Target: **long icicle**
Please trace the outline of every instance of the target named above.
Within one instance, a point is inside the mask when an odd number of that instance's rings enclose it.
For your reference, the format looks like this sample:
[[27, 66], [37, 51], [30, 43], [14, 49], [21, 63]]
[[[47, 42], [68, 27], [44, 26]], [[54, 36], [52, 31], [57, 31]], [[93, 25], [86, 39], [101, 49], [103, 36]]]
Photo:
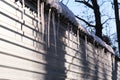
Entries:
[[79, 33], [80, 33], [78, 28], [77, 33], [77, 40], [78, 44], [77, 42], [78, 46], [78, 50], [79, 50], [80, 42]]
[[70, 27], [68, 22], [68, 46], [70, 46]]
[[114, 72], [115, 69], [115, 56], [113, 54], [112, 59], [112, 68]]
[[23, 11], [22, 12], [23, 14], [22, 19], [24, 18], [23, 15], [24, 16], [25, 4], [25, 0], [22, 0], [22, 5]]
[[[40, 31], [40, 0], [38, 0], [37, 5], [38, 17], [38, 28], [37, 26], [38, 30], [39, 31]], [[37, 36], [37, 37], [39, 41], [39, 37], [38, 33], [39, 33], [38, 31]]]
[[87, 47], [87, 36], [85, 36], [85, 42], [86, 52], [85, 50], [86, 54], [86, 61], [88, 56]]
[[101, 61], [104, 62], [104, 57], [103, 59], [104, 55], [103, 56], [105, 49], [104, 47], [102, 50], [102, 57]]
[[55, 43], [54, 41], [55, 47], [55, 55], [57, 55], [57, 50], [56, 46], [57, 48], [56, 39], [56, 31], [55, 20], [55, 16], [53, 11], [52, 16], [53, 28], [54, 35], [54, 39]]
[[48, 41], [47, 39], [48, 43], [48, 47], [50, 47], [50, 26], [51, 14], [51, 9], [49, 9], [48, 20], [48, 25], [47, 23], [48, 27]]
[[60, 22], [59, 18], [60, 20], [60, 15], [58, 13], [58, 18], [57, 29], [57, 37], [59, 33]]
[[41, 25], [42, 29], [42, 32], [41, 30], [42, 36], [42, 40], [44, 40], [44, 29], [45, 25], [44, 20], [45, 22], [44, 17], [44, 2], [42, 2], [41, 5], [41, 14], [42, 26]]
[[[24, 13], [25, 7], [25, 0], [22, 0], [22, 16], [23, 24], [21, 24], [21, 29], [24, 35], [23, 27], [24, 23], [24, 19], [25, 11]], [[21, 35], [21, 41], [23, 41], [23, 37]]]

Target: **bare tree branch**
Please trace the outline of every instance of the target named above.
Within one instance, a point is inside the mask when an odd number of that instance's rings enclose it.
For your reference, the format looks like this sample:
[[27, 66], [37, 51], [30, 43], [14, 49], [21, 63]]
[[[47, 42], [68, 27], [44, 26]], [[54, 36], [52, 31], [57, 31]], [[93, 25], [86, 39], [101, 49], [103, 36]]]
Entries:
[[91, 0], [88, 0], [87, 3], [90, 1]]
[[69, 3], [69, 0], [67, 0], [66, 5]]
[[90, 23], [83, 19], [77, 16], [74, 17], [79, 18], [77, 19], [81, 20], [87, 24], [87, 25], [91, 27], [95, 27], [95, 25], [90, 24]]
[[102, 24], [103, 25], [108, 21], [112, 19], [116, 19], [114, 18], [109, 18], [105, 20]]
[[101, 17], [109, 17], [107, 18], [112, 17], [106, 14], [102, 14]]
[[85, 1], [75, 0], [75, 2], [83, 3], [85, 5], [92, 9], [93, 9], [93, 6], [92, 5], [88, 3], [88, 0], [87, 2]]
[[107, 2], [109, 1], [104, 1], [99, 5], [101, 6]]
[[63, 2], [63, 0], [60, 1]]

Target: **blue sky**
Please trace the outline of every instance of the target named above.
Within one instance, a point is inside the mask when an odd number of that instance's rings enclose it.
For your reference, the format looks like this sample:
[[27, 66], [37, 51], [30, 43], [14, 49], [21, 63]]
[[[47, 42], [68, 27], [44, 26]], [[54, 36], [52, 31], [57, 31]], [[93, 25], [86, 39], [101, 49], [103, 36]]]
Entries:
[[[58, 1], [63, 1], [63, 2], [66, 6], [66, 3], [68, 7], [75, 15], [79, 15], [81, 18], [81, 16], [85, 16], [87, 14], [93, 14], [92, 11], [92, 10], [87, 11], [87, 9], [84, 15], [82, 12], [82, 11], [86, 8], [82, 6], [85, 6], [79, 3], [76, 3], [75, 0], [69, 0], [69, 3], [68, 0], [60, 0]], [[110, 21], [109, 19], [108, 24], [104, 25], [103, 33], [105, 34], [103, 35], [107, 35], [111, 38], [113, 45], [114, 46], [118, 47], [116, 40], [115, 42], [116, 36], [115, 32], [116, 34], [116, 24], [114, 19], [111, 20]], [[114, 18], [114, 11], [111, 5], [111, 2], [106, 2], [108, 3], [103, 4], [101, 8], [100, 6], [100, 9], [102, 13], [102, 15], [106, 14], [110, 16], [108, 17]], [[102, 20], [100, 21], [104, 22], [106, 20], [107, 16], [102, 17]], [[84, 24], [83, 26], [81, 20], [80, 22], [79, 20], [80, 26], [81, 24], [84, 28], [85, 27]], [[98, 3], [103, 3], [101, 1], [103, 0], [99, 0], [100, 2]], [[113, 1], [111, 0], [106, 0], [109, 1]], [[120, 0], [118, 0], [119, 1], [120, 3]], [[107, 27], [104, 26], [109, 26]]]
[[[82, 4], [76, 3], [75, 0], [60, 0], [58, 1], [63, 1], [63, 3], [69, 7], [69, 9], [76, 15], [83, 16], [86, 15], [81, 12], [85, 9]], [[108, 34], [110, 36], [116, 32], [115, 21], [113, 20], [108, 21], [109, 23], [109, 25], [103, 25], [105, 26], [109, 26], [103, 29], [104, 34]], [[103, 13], [104, 11], [104, 13], [109, 15], [109, 17], [114, 17], [114, 12], [111, 5], [111, 2], [106, 2], [108, 3], [103, 4], [101, 8], [100, 8]], [[85, 12], [88, 14], [92, 14], [92, 10], [90, 11], [90, 10]], [[102, 21], [104, 22], [107, 17], [105, 16], [106, 17], [102, 17]], [[101, 1], [98, 3], [103, 3]], [[84, 26], [83, 25], [83, 27], [84, 27]]]

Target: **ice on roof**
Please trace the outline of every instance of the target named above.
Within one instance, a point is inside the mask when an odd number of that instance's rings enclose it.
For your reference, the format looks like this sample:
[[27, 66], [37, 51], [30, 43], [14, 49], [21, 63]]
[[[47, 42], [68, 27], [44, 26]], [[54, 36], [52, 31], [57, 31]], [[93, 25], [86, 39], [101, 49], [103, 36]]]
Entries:
[[107, 44], [100, 38], [94, 34], [90, 34], [94, 39], [94, 40], [104, 47], [110, 52], [114, 54], [114, 52], [111, 46]]
[[61, 2], [59, 2], [59, 4], [61, 7], [63, 15], [67, 17], [65, 18], [67, 18], [73, 23], [78, 26], [78, 23], [75, 17], [75, 16], [71, 10], [65, 5]]
[[56, 8], [57, 12], [62, 14], [64, 17], [68, 18], [71, 22], [77, 26], [78, 24], [78, 22], [77, 22], [75, 17], [72, 11], [65, 5], [61, 2], [59, 2], [55, 0], [47, 0], [46, 2], [48, 5], [49, 3], [51, 7]]
[[65, 5], [61, 2], [59, 2], [55, 0], [47, 0], [46, 3], [49, 4], [50, 4], [50, 6], [56, 9], [58, 13], [60, 13], [65, 17], [67, 18], [73, 23], [77, 26], [79, 26], [77, 27], [88, 35], [93, 37], [96, 42], [97, 42], [104, 47], [110, 52], [114, 54], [114, 52], [112, 48], [110, 47], [112, 46], [107, 45], [105, 42], [95, 35], [90, 33], [84, 28], [79, 25], [72, 11]]

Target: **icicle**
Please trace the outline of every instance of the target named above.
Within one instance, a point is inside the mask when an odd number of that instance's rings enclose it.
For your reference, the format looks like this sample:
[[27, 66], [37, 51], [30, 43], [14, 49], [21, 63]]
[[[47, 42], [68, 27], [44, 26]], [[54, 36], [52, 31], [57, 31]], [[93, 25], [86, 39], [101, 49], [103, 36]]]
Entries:
[[70, 46], [70, 31], [69, 27], [70, 27], [68, 22], [68, 46]]
[[38, 22], [40, 18], [40, 0], [37, 1], [37, 5], [38, 17]]
[[58, 18], [57, 29], [57, 37], [59, 33], [60, 22], [59, 18], [60, 20], [60, 15], [58, 13]]
[[70, 29], [71, 35], [71, 39], [69, 40], [73, 40], [73, 34], [72, 29], [73, 31], [72, 27], [72, 25]]
[[112, 68], [114, 72], [115, 69], [115, 56], [113, 54], [112, 59]]
[[77, 40], [78, 44], [77, 42], [78, 46], [78, 51], [79, 49], [80, 43], [79, 32], [79, 28], [77, 31]]
[[[24, 34], [23, 28], [24, 22], [24, 14], [25, 6], [25, 2], [26, 1], [22, 0], [22, 16], [21, 17], [23, 25], [22, 23], [21, 26], [21, 30], [23, 33]], [[21, 35], [21, 39], [23, 42], [23, 37]]]
[[42, 40], [44, 40], [44, 29], [45, 25], [44, 20], [45, 22], [44, 17], [44, 2], [42, 2], [41, 5], [41, 15], [42, 27], [41, 25], [42, 29], [41, 33], [42, 31]]
[[21, 1], [17, 0], [16, 3], [18, 6], [18, 7], [22, 7], [23, 5], [19, 2]]
[[87, 36], [85, 36], [85, 42], [86, 52], [85, 50], [86, 54], [86, 61], [88, 56], [87, 52], [88, 54], [87, 49]]
[[51, 9], [49, 9], [48, 20], [48, 25], [47, 23], [48, 27], [48, 41], [47, 39], [48, 43], [48, 47], [50, 47], [50, 26], [51, 14]]
[[26, 1], [22, 0], [22, 5], [23, 11], [22, 12], [23, 16], [22, 14], [22, 20], [24, 17], [23, 18], [24, 14], [25, 6], [25, 2]]
[[95, 46], [95, 40], [93, 40], [93, 49]]
[[103, 48], [100, 53], [100, 54], [102, 57], [100, 60], [102, 61], [100, 62], [103, 62], [103, 55], [102, 55], [104, 52], [104, 48]]
[[[38, 13], [38, 27], [37, 28], [39, 32], [40, 30], [40, 0], [38, 0], [37, 5], [37, 7], [38, 11], [37, 9]], [[36, 37], [38, 38], [39, 41], [39, 37], [38, 33], [40, 32], [36, 33]]]
[[54, 39], [55, 43], [54, 41], [55, 47], [55, 53], [57, 56], [57, 50], [56, 46], [57, 48], [56, 39], [56, 33], [55, 20], [55, 16], [53, 11], [52, 16], [53, 28], [54, 35]]

